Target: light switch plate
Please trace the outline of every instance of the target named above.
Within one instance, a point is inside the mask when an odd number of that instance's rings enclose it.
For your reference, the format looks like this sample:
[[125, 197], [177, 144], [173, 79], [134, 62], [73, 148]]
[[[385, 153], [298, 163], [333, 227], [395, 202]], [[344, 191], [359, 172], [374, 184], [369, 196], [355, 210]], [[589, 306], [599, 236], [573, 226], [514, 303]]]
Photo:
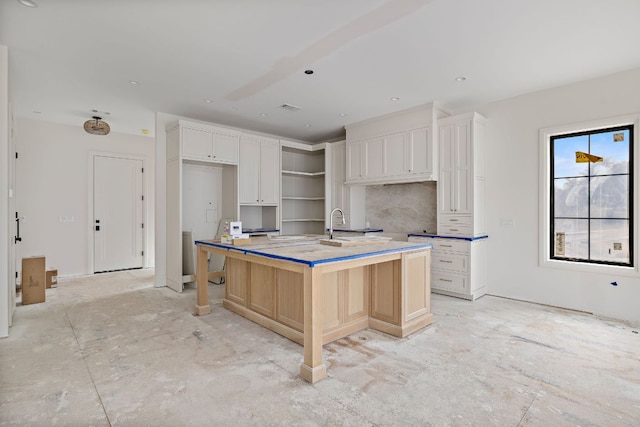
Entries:
[[514, 219], [510, 218], [502, 218], [501, 221], [501, 226], [504, 227], [514, 227], [515, 223]]

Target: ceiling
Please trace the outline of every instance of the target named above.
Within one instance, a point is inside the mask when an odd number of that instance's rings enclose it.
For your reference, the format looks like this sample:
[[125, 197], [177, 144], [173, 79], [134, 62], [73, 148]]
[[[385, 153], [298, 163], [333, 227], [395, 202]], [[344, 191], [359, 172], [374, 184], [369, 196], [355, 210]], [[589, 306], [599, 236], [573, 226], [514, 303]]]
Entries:
[[[345, 125], [436, 100], [453, 112], [471, 109], [491, 101], [640, 67], [640, 0], [178, 0], [34, 0], [39, 7], [25, 7], [17, 0], [0, 0], [0, 43], [9, 47], [10, 86], [15, 116], [80, 126], [98, 110], [114, 131], [141, 135], [145, 128], [154, 134], [156, 111], [316, 143], [342, 136]], [[280, 108], [284, 103], [300, 107], [297, 112]]]

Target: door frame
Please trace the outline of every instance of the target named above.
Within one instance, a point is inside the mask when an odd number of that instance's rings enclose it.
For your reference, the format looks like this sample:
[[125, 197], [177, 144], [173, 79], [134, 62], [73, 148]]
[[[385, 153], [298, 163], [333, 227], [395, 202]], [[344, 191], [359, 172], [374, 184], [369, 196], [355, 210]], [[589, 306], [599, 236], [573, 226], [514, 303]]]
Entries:
[[[87, 240], [87, 262], [89, 274], [95, 274], [94, 255], [95, 257], [94, 220], [94, 161], [95, 157], [106, 157], [141, 161], [143, 170], [147, 168], [148, 159], [144, 156], [124, 153], [96, 151], [89, 151], [88, 156], [88, 206], [87, 229], [88, 233]], [[144, 253], [142, 263], [144, 269], [147, 265], [148, 255], [148, 240], [146, 236], [149, 222], [147, 216], [148, 186], [147, 174], [146, 170], [142, 175], [142, 192], [144, 199], [142, 205], [142, 216], [144, 220], [145, 228], [142, 234], [142, 245]]]

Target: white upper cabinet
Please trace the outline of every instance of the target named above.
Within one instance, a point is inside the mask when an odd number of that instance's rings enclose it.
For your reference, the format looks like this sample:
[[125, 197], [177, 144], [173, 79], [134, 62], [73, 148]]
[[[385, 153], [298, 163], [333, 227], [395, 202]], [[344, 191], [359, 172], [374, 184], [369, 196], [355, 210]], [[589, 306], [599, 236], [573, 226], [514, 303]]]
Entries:
[[235, 164], [239, 162], [238, 156], [239, 138], [237, 135], [232, 135], [213, 132], [212, 136], [213, 158], [215, 162]]
[[392, 134], [384, 137], [384, 148], [386, 165], [384, 173], [384, 176], [394, 177], [406, 174], [408, 168], [406, 163], [409, 157], [410, 157], [407, 149], [408, 137], [408, 132], [402, 132], [400, 133]]
[[258, 204], [260, 199], [260, 189], [259, 185], [260, 179], [259, 173], [260, 167], [260, 142], [252, 139], [247, 139], [243, 137], [240, 143], [239, 181], [239, 199], [241, 204]]
[[240, 204], [279, 204], [279, 186], [280, 172], [279, 167], [280, 149], [278, 140], [243, 135], [240, 142], [239, 180]]
[[203, 125], [181, 121], [179, 123], [181, 134], [181, 151], [183, 159], [226, 164], [238, 164], [239, 133], [229, 130]]
[[362, 186], [353, 186], [345, 185], [347, 164], [346, 166], [346, 145], [345, 141], [341, 141], [328, 144], [326, 150], [330, 160], [329, 164], [327, 181], [330, 182], [330, 199], [331, 203], [327, 206], [327, 222], [326, 227], [329, 226], [328, 218], [331, 211], [336, 208], [340, 208], [343, 212], [345, 220], [345, 224], [340, 226], [341, 228], [354, 229], [360, 229], [365, 228], [365, 188]]
[[280, 147], [279, 143], [274, 143], [263, 141], [261, 146], [260, 177], [260, 191], [261, 203], [270, 204], [278, 204], [280, 197]]
[[364, 151], [365, 155], [361, 158], [363, 162], [364, 178], [368, 180], [375, 180], [384, 177], [386, 173], [385, 160], [385, 138], [378, 138], [369, 139], [364, 141]]
[[364, 144], [361, 140], [360, 141], [352, 142], [346, 145], [346, 182], [355, 182], [363, 180], [363, 164], [364, 160], [363, 149]]
[[190, 128], [182, 128], [182, 157], [184, 158], [201, 160], [206, 161], [211, 161], [213, 152], [212, 151], [212, 133], [208, 131], [204, 130]]
[[433, 172], [435, 168], [435, 152], [433, 147], [432, 126], [426, 126], [419, 128], [366, 139], [359, 141], [349, 141], [347, 145], [348, 161], [350, 166], [346, 181], [354, 184], [356, 180], [365, 183], [385, 183], [436, 180]]
[[346, 183], [351, 184], [376, 184], [430, 181], [438, 180], [438, 148], [436, 143], [437, 119], [445, 115], [443, 111], [432, 104], [428, 104], [398, 113], [347, 126], [347, 168]]
[[405, 160], [407, 167], [407, 172], [411, 174], [424, 175], [435, 177], [434, 171], [437, 160], [435, 154], [438, 150], [434, 150], [433, 131], [433, 126], [426, 126], [421, 128], [410, 130], [408, 133], [408, 149], [405, 149]]

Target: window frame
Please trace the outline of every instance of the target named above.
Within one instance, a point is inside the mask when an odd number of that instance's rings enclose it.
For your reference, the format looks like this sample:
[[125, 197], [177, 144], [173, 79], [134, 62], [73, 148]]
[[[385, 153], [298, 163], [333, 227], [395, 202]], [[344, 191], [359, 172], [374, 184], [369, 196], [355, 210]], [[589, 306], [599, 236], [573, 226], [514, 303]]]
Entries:
[[[540, 156], [539, 160], [540, 172], [539, 205], [540, 209], [539, 216], [540, 220], [539, 229], [539, 263], [540, 267], [565, 269], [589, 272], [630, 275], [638, 275], [640, 271], [638, 252], [638, 230], [640, 226], [638, 219], [638, 205], [640, 197], [637, 197], [635, 192], [640, 188], [637, 170], [639, 151], [635, 145], [640, 142], [640, 114], [631, 115], [571, 124], [562, 125], [540, 129], [539, 135], [540, 145]], [[560, 135], [575, 134], [595, 131], [603, 129], [614, 128], [622, 126], [633, 126], [633, 141], [634, 145], [631, 149], [631, 163], [634, 167], [631, 173], [631, 189], [634, 193], [629, 207], [630, 213], [631, 240], [630, 245], [630, 261], [633, 266], [588, 261], [553, 258], [553, 241], [551, 220], [554, 214], [551, 210], [552, 206], [551, 202], [554, 185], [552, 176], [551, 138]]]

